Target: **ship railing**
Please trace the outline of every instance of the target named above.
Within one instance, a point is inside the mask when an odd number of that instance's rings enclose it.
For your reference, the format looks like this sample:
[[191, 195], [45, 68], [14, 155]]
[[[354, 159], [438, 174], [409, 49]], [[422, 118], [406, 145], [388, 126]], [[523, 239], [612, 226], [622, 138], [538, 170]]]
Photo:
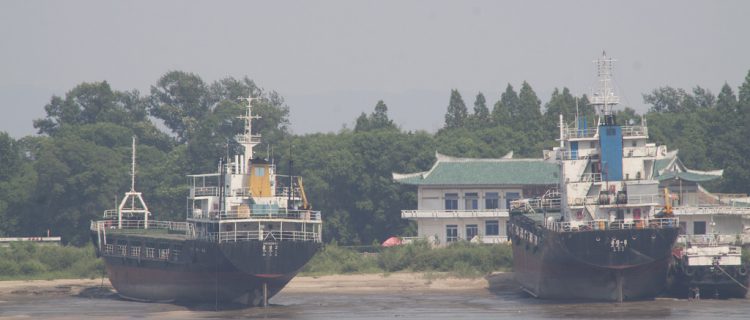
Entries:
[[602, 174], [600, 173], [585, 173], [581, 175], [580, 180], [582, 182], [598, 182], [602, 181]]
[[236, 230], [234, 231], [224, 231], [216, 233], [209, 233], [208, 238], [213, 241], [226, 242], [251, 241], [290, 241], [297, 242], [308, 241], [321, 242], [320, 233], [316, 232], [302, 231], [257, 231], [259, 230], [249, 231]]
[[404, 219], [431, 218], [482, 218], [505, 217], [509, 216], [508, 210], [499, 208], [497, 209], [475, 210], [401, 210], [401, 217]]
[[563, 131], [564, 138], [568, 139], [573, 138], [588, 138], [593, 137], [598, 133], [598, 128], [595, 127], [587, 128], [565, 127]]
[[719, 245], [742, 245], [750, 243], [750, 234], [705, 234], [701, 235], [679, 235], [677, 242], [684, 245], [706, 245], [710, 246]]
[[260, 144], [261, 142], [261, 135], [251, 135], [247, 136], [243, 135], [236, 135], [234, 139], [237, 143], [242, 144]]
[[511, 206], [511, 210], [516, 211], [516, 210], [523, 211], [538, 211], [547, 209], [558, 210], [561, 208], [561, 198], [534, 198], [532, 199], [522, 199], [514, 200], [510, 202]]
[[719, 205], [705, 205], [703, 206], [680, 206], [673, 209], [675, 214], [680, 215], [750, 215], [750, 207], [723, 206]]
[[642, 147], [623, 147], [623, 157], [655, 157], [657, 153], [657, 146], [644, 146]]
[[151, 229], [164, 230], [188, 233], [192, 230], [188, 222], [149, 220], [147, 224], [145, 220], [124, 220], [120, 223], [116, 220], [102, 220], [98, 221], [91, 221], [90, 230], [99, 232], [104, 229], [108, 230], [107, 232], [117, 231], [118, 232], [126, 232], [145, 229]]
[[190, 189], [190, 197], [192, 198], [202, 196], [219, 196], [219, 187], [194, 187]]
[[249, 208], [244, 210], [212, 211], [206, 213], [198, 209], [190, 211], [190, 217], [197, 219], [223, 220], [246, 219], [276, 219], [297, 220], [307, 222], [321, 222], [321, 211], [305, 210], [283, 209], [256, 209], [250, 210]]
[[591, 150], [587, 151], [579, 150], [576, 151], [569, 150], [557, 152], [557, 158], [563, 157], [561, 160], [583, 160], [588, 159], [593, 156], [600, 153], [596, 150]]
[[605, 219], [601, 219], [582, 221], [567, 221], [563, 222], [551, 221], [545, 221], [545, 227], [558, 232], [571, 232], [582, 231], [605, 230], [641, 229], [653, 229], [676, 228], [680, 225], [677, 218], [654, 218], [650, 219], [616, 220], [612, 221]]
[[621, 131], [623, 136], [648, 136], [648, 128], [645, 126], [637, 125], [639, 126], [621, 126]]
[[118, 210], [116, 209], [112, 209], [108, 210], [105, 210], [103, 216], [104, 219], [117, 218], [118, 216]]
[[662, 196], [658, 194], [628, 194], [624, 202], [617, 203], [617, 194], [608, 194], [606, 198], [602, 199], [600, 196], [594, 195], [595, 196], [577, 197], [569, 198], [568, 204], [573, 206], [596, 205], [611, 205], [634, 204], [659, 204], [663, 203]]

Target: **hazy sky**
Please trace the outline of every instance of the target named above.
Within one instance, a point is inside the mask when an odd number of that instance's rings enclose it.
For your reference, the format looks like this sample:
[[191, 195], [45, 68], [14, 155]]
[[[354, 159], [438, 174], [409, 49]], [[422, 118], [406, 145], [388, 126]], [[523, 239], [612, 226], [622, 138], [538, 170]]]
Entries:
[[645, 111], [641, 94], [663, 85], [689, 89], [698, 84], [716, 93], [726, 81], [736, 90], [750, 69], [750, 1], [313, 1], [4, 1], [0, 2], [0, 129], [16, 137], [34, 133], [31, 120], [45, 116], [43, 108], [53, 94], [62, 96], [79, 83], [106, 80], [117, 90], [139, 89], [143, 94], [168, 70], [181, 70], [199, 74], [207, 83], [228, 76], [248, 76], [263, 88], [279, 91], [290, 107], [293, 132], [337, 131], [345, 124], [350, 127], [358, 113], [371, 112], [378, 99], [384, 99], [395, 122], [405, 129], [436, 130], [442, 126], [451, 88], [459, 89], [470, 109], [477, 91], [483, 91], [491, 107], [509, 82], [517, 89], [526, 79], [545, 103], [554, 88], [568, 86], [574, 94], [588, 93], [595, 82], [594, 60], [604, 50], [618, 60], [614, 77], [624, 104]]

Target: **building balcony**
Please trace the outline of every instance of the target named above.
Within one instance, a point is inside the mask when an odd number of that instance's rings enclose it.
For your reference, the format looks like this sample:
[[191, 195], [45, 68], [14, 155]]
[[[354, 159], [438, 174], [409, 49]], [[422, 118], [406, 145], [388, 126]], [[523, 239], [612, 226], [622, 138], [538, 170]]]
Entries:
[[508, 217], [509, 215], [507, 209], [495, 209], [491, 210], [402, 210], [401, 217], [405, 219], [416, 219], [431, 218], [436, 219], [459, 218], [491, 218]]

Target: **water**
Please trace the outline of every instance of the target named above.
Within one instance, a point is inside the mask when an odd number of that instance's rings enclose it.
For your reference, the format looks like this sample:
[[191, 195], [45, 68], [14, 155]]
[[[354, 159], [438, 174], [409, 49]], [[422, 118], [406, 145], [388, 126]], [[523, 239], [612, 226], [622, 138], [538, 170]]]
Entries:
[[0, 319], [220, 319], [241, 319], [252, 318], [275, 319], [377, 319], [388, 318], [411, 319], [486, 319], [607, 318], [632, 319], [670, 318], [679, 319], [704, 319], [711, 318], [734, 319], [747, 319], [750, 312], [750, 301], [742, 299], [693, 301], [662, 298], [650, 301], [615, 303], [570, 303], [552, 302], [530, 298], [515, 290], [491, 291], [484, 290], [457, 292], [437, 292], [415, 293], [409, 292], [340, 294], [302, 293], [281, 293], [272, 299], [272, 305], [266, 308], [234, 309], [226, 307], [217, 312], [212, 305], [193, 306], [125, 301], [112, 296], [104, 298], [92, 298], [66, 295], [50, 296], [10, 296], [0, 303]]

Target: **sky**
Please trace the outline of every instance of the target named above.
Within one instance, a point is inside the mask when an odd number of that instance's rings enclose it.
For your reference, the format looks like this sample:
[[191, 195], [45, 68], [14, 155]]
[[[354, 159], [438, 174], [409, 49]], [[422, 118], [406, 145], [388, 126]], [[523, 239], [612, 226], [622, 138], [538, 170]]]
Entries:
[[195, 73], [208, 83], [229, 76], [251, 78], [261, 87], [281, 93], [290, 109], [291, 128], [293, 133], [336, 132], [345, 126], [351, 128], [356, 117], [363, 112], [370, 113], [381, 98], [388, 105], [390, 117], [403, 129], [435, 131], [443, 126], [451, 89], [458, 89], [470, 110], [477, 92], [484, 92], [490, 107], [510, 83], [517, 91], [526, 80], [545, 104], [555, 88], [568, 87], [574, 95], [590, 93], [596, 81], [593, 61], [604, 51], [617, 60], [613, 77], [623, 105], [644, 113], [647, 109], [641, 95], [662, 86], [690, 89], [699, 84], [716, 94], [725, 82], [736, 90], [750, 70], [750, 18], [750, 1], [284, 1], [66, 1], [0, 0], [0, 129], [17, 138], [36, 133], [31, 121], [45, 116], [44, 107], [53, 95], [61, 96], [82, 82], [108, 81], [115, 90], [138, 90], [145, 95], [160, 76], [173, 69]]

